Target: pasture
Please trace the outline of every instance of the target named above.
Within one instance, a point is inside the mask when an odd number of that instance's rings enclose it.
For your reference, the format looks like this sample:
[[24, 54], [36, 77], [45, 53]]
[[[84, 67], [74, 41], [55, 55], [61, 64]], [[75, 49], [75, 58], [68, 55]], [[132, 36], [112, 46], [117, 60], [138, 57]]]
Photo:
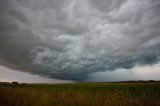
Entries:
[[120, 83], [80, 83], [58, 84], [22, 84], [14, 85], [10, 84], [6, 85], [1, 84], [0, 87], [0, 106], [160, 106], [160, 83], [158, 82], [151, 82], [127, 83], [122, 82]]

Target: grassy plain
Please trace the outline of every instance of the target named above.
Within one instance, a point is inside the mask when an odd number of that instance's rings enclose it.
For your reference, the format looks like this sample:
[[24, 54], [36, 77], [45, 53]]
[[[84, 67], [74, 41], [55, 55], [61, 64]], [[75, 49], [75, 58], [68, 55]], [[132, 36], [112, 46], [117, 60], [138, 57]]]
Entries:
[[13, 84], [5, 85], [0, 85], [0, 106], [160, 106], [160, 83], [158, 82], [151, 82], [131, 83], [126, 83], [120, 82], [122, 83], [82, 83], [60, 84], [27, 84], [11, 85]]

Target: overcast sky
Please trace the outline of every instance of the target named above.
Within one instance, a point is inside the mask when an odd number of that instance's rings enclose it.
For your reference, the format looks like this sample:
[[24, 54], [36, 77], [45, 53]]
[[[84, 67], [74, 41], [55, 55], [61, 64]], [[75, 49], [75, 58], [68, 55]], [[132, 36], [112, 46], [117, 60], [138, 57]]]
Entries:
[[33, 75], [31, 74], [18, 71], [11, 69], [1, 66], [0, 67], [0, 81], [7, 82], [11, 82], [16, 81], [22, 83], [67, 83], [76, 82], [74, 81], [68, 81], [53, 79], [45, 77], [41, 77], [37, 75]]
[[[0, 0], [0, 63], [1, 67], [8, 67], [7, 70], [7, 74], [2, 71], [7, 69], [5, 68], [0, 68], [0, 75], [8, 76], [12, 75], [12, 72], [20, 76], [28, 76], [28, 74], [35, 74], [31, 77], [40, 76], [44, 82], [48, 80], [43, 79], [44, 76], [49, 78], [61, 80], [84, 81], [98, 81], [133, 80], [131, 79], [137, 80], [141, 79], [148, 80], [153, 79], [160, 80], [155, 75], [159, 75], [160, 63], [160, 1], [158, 0]], [[20, 79], [26, 81], [27, 77], [19, 77]], [[19, 75], [18, 72], [26, 72], [23, 74]]]

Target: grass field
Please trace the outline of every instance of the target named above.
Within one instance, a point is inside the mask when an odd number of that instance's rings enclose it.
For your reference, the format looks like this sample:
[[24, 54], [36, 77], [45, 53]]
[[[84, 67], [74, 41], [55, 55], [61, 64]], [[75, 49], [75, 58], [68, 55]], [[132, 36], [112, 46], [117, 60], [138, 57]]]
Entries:
[[0, 85], [0, 106], [160, 106], [160, 83], [158, 82], [147, 83], [141, 82], [143, 83], [84, 83], [62, 84], [33, 84], [5, 85]]

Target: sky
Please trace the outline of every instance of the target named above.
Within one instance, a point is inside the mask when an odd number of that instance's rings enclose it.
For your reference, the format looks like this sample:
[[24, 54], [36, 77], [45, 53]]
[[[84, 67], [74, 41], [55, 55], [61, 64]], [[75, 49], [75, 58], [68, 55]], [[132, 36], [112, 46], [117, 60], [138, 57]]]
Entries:
[[13, 82], [15, 81], [21, 83], [74, 83], [74, 81], [71, 81], [59, 80], [46, 77], [43, 77], [36, 75], [31, 74], [18, 71], [11, 69], [1, 66], [0, 67], [0, 74], [1, 72], [0, 77], [0, 81], [5, 82]]
[[68, 82], [108, 81], [137, 80], [160, 80], [157, 75], [160, 75], [160, 16], [159, 12], [160, 8], [160, 0], [0, 0], [0, 75], [0, 80], [17, 80], [23, 82], [53, 82]]

